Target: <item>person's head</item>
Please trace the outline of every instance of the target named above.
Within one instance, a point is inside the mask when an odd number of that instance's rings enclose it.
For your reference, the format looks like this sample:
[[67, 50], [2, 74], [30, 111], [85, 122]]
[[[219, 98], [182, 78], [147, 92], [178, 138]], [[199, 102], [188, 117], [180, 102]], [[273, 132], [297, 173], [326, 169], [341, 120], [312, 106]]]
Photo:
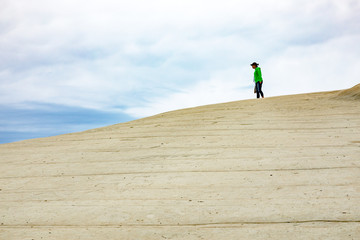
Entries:
[[254, 61], [251, 65], [253, 69], [257, 68], [259, 64], [255, 62]]

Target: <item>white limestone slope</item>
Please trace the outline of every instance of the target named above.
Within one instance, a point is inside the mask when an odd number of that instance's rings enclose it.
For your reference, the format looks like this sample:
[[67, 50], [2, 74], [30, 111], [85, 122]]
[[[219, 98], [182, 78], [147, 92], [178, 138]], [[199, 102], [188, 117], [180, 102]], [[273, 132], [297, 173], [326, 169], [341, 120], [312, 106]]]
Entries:
[[360, 119], [359, 84], [352, 89], [333, 92], [308, 94], [241, 101], [180, 110], [130, 122], [84, 132], [0, 145], [0, 239], [67, 239], [208, 239], [360, 239]]

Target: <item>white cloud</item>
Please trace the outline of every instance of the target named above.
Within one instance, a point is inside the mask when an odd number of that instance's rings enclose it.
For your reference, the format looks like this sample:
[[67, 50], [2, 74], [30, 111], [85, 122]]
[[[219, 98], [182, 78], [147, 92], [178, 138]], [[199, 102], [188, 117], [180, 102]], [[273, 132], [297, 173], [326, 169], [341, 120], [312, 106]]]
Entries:
[[271, 96], [279, 95], [311, 92], [335, 90], [351, 87], [359, 83], [360, 79], [358, 71], [360, 68], [360, 58], [359, 60], [360, 46], [357, 44], [360, 40], [360, 34], [352, 36], [346, 36], [332, 39], [328, 41], [312, 45], [298, 46], [294, 46], [290, 47], [280, 55], [270, 58], [265, 62], [266, 76], [269, 81], [268, 87]]
[[264, 90], [267, 96], [282, 94], [327, 90], [349, 87], [358, 83], [359, 54], [360, 18], [358, 14], [360, 7], [359, 1], [313, 0], [279, 1], [258, 0], [250, 1], [226, 0], [220, 1], [210, 0], [182, 1], [108, 0], [96, 1], [74, 0], [54, 1], [44, 0], [18, 1], [2, 0], [0, 10], [0, 101], [4, 104], [15, 104], [31, 102], [42, 102], [98, 109], [115, 110], [125, 111], [133, 116], [141, 117], [173, 109], [254, 97], [251, 91], [251, 73], [250, 62], [258, 60], [263, 68], [265, 81]]
[[235, 101], [239, 99], [244, 99], [249, 98], [253, 95], [252, 93], [253, 87], [250, 78], [248, 82], [240, 78], [241, 72], [235, 69], [230, 69], [222, 72], [217, 72], [207, 80], [195, 82], [194, 84], [186, 88], [181, 88], [165, 96], [154, 96], [148, 99], [148, 101], [143, 106], [139, 107], [128, 108], [125, 112], [130, 115], [137, 117], [141, 117], [148, 116], [163, 112], [184, 108], [218, 103], [222, 102]]

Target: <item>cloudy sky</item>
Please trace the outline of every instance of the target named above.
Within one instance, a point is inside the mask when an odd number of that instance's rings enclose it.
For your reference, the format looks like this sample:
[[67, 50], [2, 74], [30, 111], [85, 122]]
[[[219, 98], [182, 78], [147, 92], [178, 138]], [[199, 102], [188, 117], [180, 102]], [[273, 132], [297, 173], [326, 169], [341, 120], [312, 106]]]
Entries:
[[265, 97], [348, 88], [360, 82], [360, 0], [294, 0], [290, 1], [268, 0], [104, 0], [0, 0], [0, 144], [29, 138], [42, 137], [84, 130], [131, 120], [175, 109], [245, 99], [254, 98], [252, 78], [253, 72], [249, 65], [253, 61], [259, 62], [263, 72]]

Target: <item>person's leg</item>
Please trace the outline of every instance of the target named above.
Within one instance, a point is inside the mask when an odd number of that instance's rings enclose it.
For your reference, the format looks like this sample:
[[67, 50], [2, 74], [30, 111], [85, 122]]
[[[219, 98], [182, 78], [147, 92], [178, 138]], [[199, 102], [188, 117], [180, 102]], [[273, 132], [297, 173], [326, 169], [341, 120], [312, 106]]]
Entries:
[[261, 92], [260, 82], [256, 82], [256, 90], [257, 98], [260, 98], [260, 90]]
[[260, 85], [260, 93], [262, 98], [264, 98], [264, 95], [262, 91], [262, 86], [263, 82], [262, 82], [258, 85]]

